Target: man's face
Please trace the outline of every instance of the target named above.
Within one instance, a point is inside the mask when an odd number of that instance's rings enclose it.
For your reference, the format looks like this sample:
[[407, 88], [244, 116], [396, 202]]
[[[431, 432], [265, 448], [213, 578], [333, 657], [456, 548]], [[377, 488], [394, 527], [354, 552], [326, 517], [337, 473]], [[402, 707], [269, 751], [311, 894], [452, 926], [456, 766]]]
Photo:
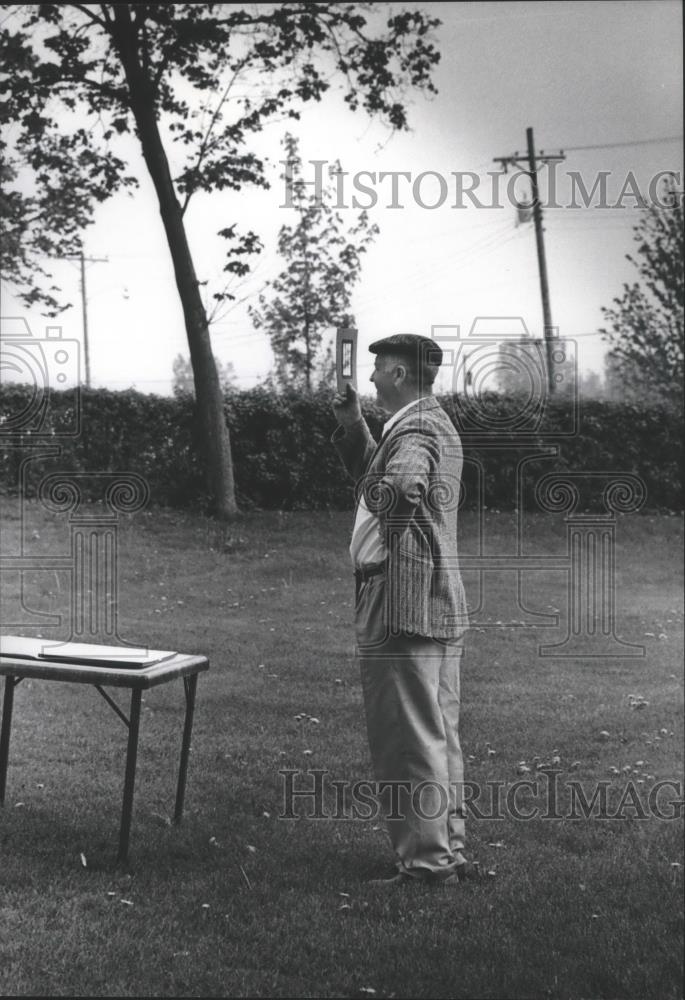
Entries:
[[370, 377], [376, 388], [378, 405], [383, 409], [392, 413], [400, 406], [399, 386], [403, 380], [402, 375], [404, 368], [400, 359], [391, 355], [378, 354], [375, 359], [374, 369]]

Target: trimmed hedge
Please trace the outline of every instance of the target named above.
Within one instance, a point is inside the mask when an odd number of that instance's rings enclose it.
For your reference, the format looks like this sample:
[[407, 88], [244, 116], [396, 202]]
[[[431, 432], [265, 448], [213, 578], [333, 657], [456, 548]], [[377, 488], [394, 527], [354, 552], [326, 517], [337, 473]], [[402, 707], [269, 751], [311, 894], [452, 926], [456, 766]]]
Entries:
[[[568, 473], [581, 488], [581, 509], [591, 508], [608, 473], [633, 473], [645, 483], [647, 510], [681, 510], [682, 424], [680, 412], [666, 406], [583, 400], [575, 434], [570, 401], [557, 399], [523, 425], [517, 417], [524, 410], [520, 399], [491, 395], [483, 400], [486, 426], [479, 430], [463, 402], [454, 398], [440, 398], [461, 433], [464, 446], [464, 505], [471, 508], [512, 509], [520, 503], [533, 510], [536, 482], [547, 473]], [[34, 495], [41, 477], [53, 471], [136, 472], [149, 482], [153, 502], [175, 506], [205, 506], [207, 500], [201, 468], [201, 446], [191, 397], [173, 398], [142, 394], [136, 391], [80, 390], [80, 433], [73, 438], [62, 434], [75, 428], [78, 399], [74, 391], [52, 392], [44, 414], [33, 414], [33, 428], [19, 439], [9, 436], [24, 409], [30, 417], [33, 397], [29, 386], [11, 385], [0, 388], [0, 450], [3, 458], [0, 487], [4, 492], [18, 491], [21, 462], [33, 454], [23, 485], [26, 495]], [[353, 504], [353, 487], [347, 480], [329, 438], [336, 424], [331, 411], [331, 392], [323, 391], [307, 396], [259, 388], [231, 393], [226, 400], [226, 413], [231, 435], [238, 499], [242, 508], [299, 509], [348, 509]], [[372, 433], [378, 435], [385, 415], [367, 400], [363, 408]], [[62, 448], [59, 457], [49, 454], [56, 444]]]

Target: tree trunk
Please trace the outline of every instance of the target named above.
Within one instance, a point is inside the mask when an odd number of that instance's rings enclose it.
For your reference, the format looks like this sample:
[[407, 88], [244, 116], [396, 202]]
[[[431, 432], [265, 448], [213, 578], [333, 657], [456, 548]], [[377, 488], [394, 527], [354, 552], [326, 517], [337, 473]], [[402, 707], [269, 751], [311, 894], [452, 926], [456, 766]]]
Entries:
[[195, 385], [197, 410], [202, 435], [207, 485], [213, 515], [227, 521], [238, 513], [229, 432], [225, 419], [223, 395], [211, 346], [207, 317], [202, 300], [184, 225], [181, 207], [175, 192], [166, 154], [159, 131], [154, 95], [138, 58], [136, 37], [130, 20], [129, 5], [114, 5], [116, 36], [115, 41], [126, 74], [137, 131], [145, 161], [158, 197], [160, 211], [174, 268], [176, 283], [183, 310]]
[[[306, 386], [307, 393], [311, 394], [312, 359], [311, 338], [311, 327], [309, 307], [311, 282], [310, 279], [311, 271], [307, 251], [307, 244], [306, 235], [303, 228], [303, 239], [302, 246], [305, 270], [304, 319], [305, 351], [305, 364]], [[301, 225], [304, 226], [304, 219]]]
[[305, 346], [306, 354], [305, 359], [306, 389], [308, 394], [311, 394], [311, 370], [312, 366], [311, 355], [310, 332], [309, 316], [306, 313], [305, 318]]

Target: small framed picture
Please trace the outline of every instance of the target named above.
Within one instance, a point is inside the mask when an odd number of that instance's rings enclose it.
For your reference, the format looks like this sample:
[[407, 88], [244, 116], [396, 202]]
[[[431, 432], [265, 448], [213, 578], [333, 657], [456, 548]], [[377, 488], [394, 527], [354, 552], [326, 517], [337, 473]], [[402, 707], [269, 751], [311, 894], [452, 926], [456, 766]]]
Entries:
[[356, 368], [357, 334], [355, 329], [340, 326], [337, 330], [336, 355], [336, 365], [337, 387], [338, 392], [344, 393], [346, 389], [346, 384], [350, 382], [356, 390]]

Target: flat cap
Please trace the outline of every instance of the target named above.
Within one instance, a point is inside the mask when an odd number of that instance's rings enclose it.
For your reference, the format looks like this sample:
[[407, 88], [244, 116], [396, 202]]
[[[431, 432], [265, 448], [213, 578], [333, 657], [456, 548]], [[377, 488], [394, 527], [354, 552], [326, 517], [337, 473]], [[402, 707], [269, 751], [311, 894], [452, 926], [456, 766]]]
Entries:
[[374, 342], [369, 346], [369, 351], [374, 354], [396, 354], [413, 358], [422, 363], [437, 367], [442, 364], [443, 354], [442, 350], [438, 344], [430, 338], [410, 333], [397, 334]]

